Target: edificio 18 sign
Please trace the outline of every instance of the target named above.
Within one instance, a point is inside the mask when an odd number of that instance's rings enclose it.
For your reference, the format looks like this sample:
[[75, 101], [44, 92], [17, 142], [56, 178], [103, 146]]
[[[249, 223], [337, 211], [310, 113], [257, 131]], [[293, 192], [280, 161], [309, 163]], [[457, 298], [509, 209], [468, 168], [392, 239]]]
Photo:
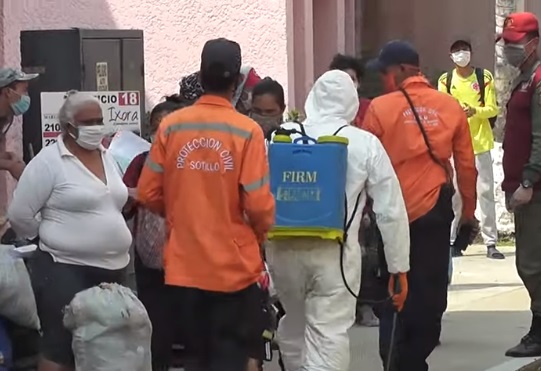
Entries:
[[[109, 92], [101, 91], [103, 92], [90, 92], [100, 101], [103, 113], [104, 123], [107, 128], [112, 132], [123, 130], [140, 131], [141, 122], [140, 99], [140, 93], [137, 91], [131, 91]], [[58, 119], [58, 113], [66, 97], [66, 92], [41, 92], [41, 114], [42, 136], [42, 146], [44, 147], [55, 143], [57, 137], [60, 133], [60, 125]]]

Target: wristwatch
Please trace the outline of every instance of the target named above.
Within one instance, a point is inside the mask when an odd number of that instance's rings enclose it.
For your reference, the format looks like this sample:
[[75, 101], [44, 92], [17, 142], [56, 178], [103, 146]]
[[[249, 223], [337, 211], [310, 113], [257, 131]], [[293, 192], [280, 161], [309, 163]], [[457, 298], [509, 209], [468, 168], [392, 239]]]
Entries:
[[531, 181], [527, 180], [523, 180], [521, 184], [522, 187], [526, 189], [532, 188], [533, 184]]

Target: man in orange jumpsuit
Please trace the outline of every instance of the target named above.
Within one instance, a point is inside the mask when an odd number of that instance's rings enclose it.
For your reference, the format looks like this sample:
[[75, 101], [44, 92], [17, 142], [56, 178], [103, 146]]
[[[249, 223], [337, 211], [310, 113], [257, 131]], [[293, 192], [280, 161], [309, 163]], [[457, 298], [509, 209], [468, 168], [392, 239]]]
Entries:
[[240, 80], [241, 54], [239, 44], [225, 39], [208, 40], [203, 49], [201, 58], [200, 79], [205, 93], [194, 105], [175, 112], [164, 118], [160, 125], [138, 185], [138, 200], [149, 209], [165, 216], [169, 234], [164, 253], [165, 281], [170, 287], [172, 306], [182, 320], [187, 340], [188, 371], [202, 369], [213, 371], [236, 371], [245, 369], [248, 363], [250, 342], [258, 336], [260, 309], [260, 292], [257, 285], [262, 269], [262, 260], [259, 245], [274, 222], [275, 204], [269, 185], [268, 165], [263, 134], [258, 124], [248, 117], [236, 111], [231, 102], [236, 87]]

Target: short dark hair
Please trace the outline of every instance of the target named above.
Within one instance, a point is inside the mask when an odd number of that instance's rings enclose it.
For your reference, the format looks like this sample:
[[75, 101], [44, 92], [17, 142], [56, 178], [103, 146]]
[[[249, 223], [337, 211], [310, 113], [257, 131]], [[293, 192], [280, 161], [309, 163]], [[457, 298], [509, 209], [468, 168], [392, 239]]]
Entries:
[[280, 83], [273, 79], [269, 77], [265, 77], [264, 79], [257, 83], [254, 87], [252, 91], [252, 100], [259, 96], [267, 94], [271, 95], [275, 98], [276, 102], [281, 108], [281, 109], [285, 109], [285, 95], [284, 90]]
[[452, 51], [459, 47], [464, 46], [466, 46], [470, 52], [472, 51], [472, 47], [471, 42], [470, 42], [467, 40], [459, 39], [452, 43], [450, 47], [450, 51]]
[[331, 70], [339, 70], [344, 71], [348, 69], [354, 70], [357, 76], [357, 79], [361, 79], [364, 75], [364, 68], [363, 64], [360, 59], [356, 58], [357, 57], [341, 54], [336, 54], [333, 58], [329, 68]]
[[238, 84], [240, 73], [231, 75], [227, 77], [217, 75], [211, 71], [200, 71], [200, 82], [203, 89], [205, 93], [226, 93], [230, 91], [232, 86], [233, 87]]
[[150, 122], [154, 121], [158, 115], [171, 113], [177, 110], [191, 105], [194, 101], [188, 101], [180, 95], [176, 94], [174, 95], [166, 96], [164, 101], [155, 105], [150, 114]]

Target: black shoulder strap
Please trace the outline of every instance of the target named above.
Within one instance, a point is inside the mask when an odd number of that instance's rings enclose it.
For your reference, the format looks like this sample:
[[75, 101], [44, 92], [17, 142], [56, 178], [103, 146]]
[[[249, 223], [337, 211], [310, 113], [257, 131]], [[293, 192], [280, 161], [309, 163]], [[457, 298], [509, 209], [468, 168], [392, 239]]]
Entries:
[[[281, 126], [274, 130], [270, 130], [267, 134], [266, 138], [270, 144], [272, 138], [272, 134], [276, 135], [281, 134], [289, 136], [289, 135], [294, 134], [301, 134], [302, 136], [306, 136], [306, 132], [304, 127], [303, 124], [297, 121], [292, 121], [292, 123], [298, 124], [300, 128], [300, 132], [295, 129], [285, 129], [281, 127]], [[305, 144], [309, 144], [307, 140], [303, 140], [304, 145]]]
[[485, 86], [484, 69], [480, 68], [475, 68], [475, 72], [477, 80], [479, 86], [480, 100], [482, 106], [486, 105], [485, 104]]
[[333, 136], [335, 136], [343, 129], [349, 126], [350, 125], [344, 125], [342, 126], [336, 130], [333, 134]]
[[347, 235], [356, 214], [358, 210], [359, 206], [360, 199], [362, 192], [359, 192], [359, 193], [356, 199], [355, 205], [350, 218], [348, 219], [347, 220], [348, 206], [347, 199], [347, 195], [346, 193], [345, 204], [345, 208], [344, 229], [344, 243], [347, 239]]
[[294, 121], [294, 123], [298, 124], [300, 128], [302, 135], [306, 135], [306, 132], [304, 127], [302, 123], [297, 121]]
[[[303, 136], [307, 136], [306, 133], [304, 126], [301, 122], [297, 121], [294, 121], [294, 123], [298, 124], [300, 128], [301, 132]], [[303, 144], [308, 144], [308, 141], [307, 140], [303, 140]]]
[[446, 85], [447, 93], [450, 94], [451, 94], [452, 80], [454, 70], [450, 70], [452, 71], [447, 72], [446, 81]]
[[[356, 200], [351, 216], [348, 220], [347, 218], [348, 208], [347, 198], [347, 194], [346, 193], [345, 202], [345, 206], [344, 229], [344, 243], [347, 239], [347, 235], [353, 221], [358, 210], [359, 206], [360, 199], [362, 192], [360, 192], [357, 197]], [[334, 136], [338, 135], [341, 130], [351, 125], [343, 125], [334, 132], [333, 135]]]
[[402, 88], [398, 88], [403, 94], [408, 102], [414, 116], [416, 122], [420, 130], [424, 140], [426, 147], [427, 145], [429, 155], [434, 162], [438, 165], [443, 168], [446, 174], [448, 183], [452, 183], [452, 177], [449, 169], [440, 159], [436, 157], [434, 153], [427, 134], [425, 130], [421, 120], [415, 107], [408, 93]]

